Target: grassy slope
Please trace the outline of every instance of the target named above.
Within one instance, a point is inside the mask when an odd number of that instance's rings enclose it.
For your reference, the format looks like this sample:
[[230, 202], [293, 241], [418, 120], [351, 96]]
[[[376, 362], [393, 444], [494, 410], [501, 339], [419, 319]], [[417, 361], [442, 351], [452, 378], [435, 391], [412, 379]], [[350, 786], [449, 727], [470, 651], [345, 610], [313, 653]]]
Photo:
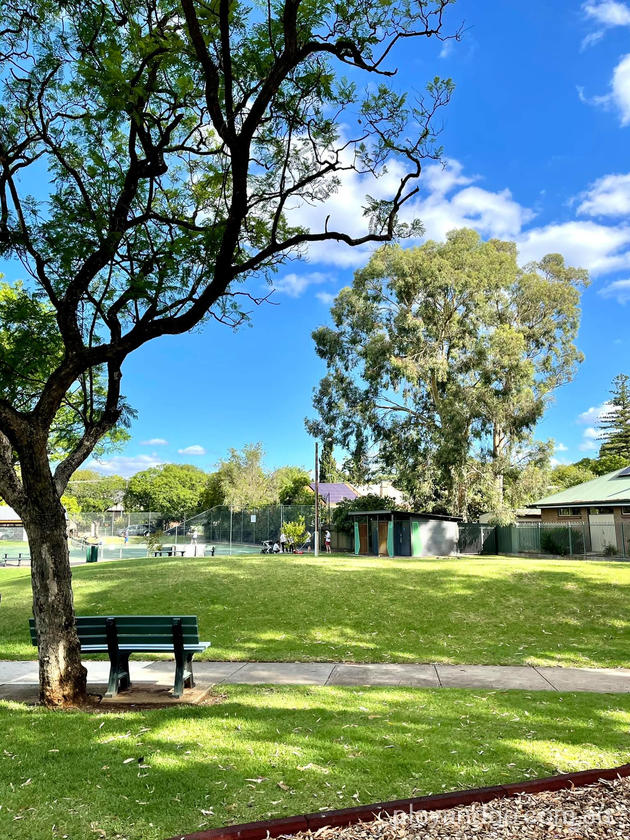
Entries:
[[0, 835], [15, 840], [49, 840], [52, 828], [54, 837], [156, 840], [205, 827], [453, 789], [487, 785], [595, 766], [613, 766], [627, 761], [629, 750], [630, 696], [566, 695], [518, 692], [493, 693], [447, 690], [239, 687], [229, 687], [221, 705], [106, 714], [58, 713], [0, 702]]
[[[613, 667], [629, 665], [630, 635], [630, 564], [596, 563], [500, 558], [385, 559], [345, 557], [275, 557], [251, 555], [246, 557], [168, 558], [120, 561], [73, 569], [77, 613], [193, 613], [199, 616], [201, 637], [213, 643], [205, 658], [271, 660], [423, 661], [492, 664], [523, 663]], [[27, 618], [31, 614], [29, 570], [0, 569], [0, 658], [35, 658], [35, 649], [29, 644]]]

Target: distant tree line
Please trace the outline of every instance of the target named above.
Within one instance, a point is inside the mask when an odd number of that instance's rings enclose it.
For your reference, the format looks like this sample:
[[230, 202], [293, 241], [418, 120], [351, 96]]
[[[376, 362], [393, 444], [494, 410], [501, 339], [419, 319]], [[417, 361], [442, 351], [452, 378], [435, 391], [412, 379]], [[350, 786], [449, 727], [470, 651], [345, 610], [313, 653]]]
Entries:
[[209, 473], [191, 464], [163, 464], [140, 471], [127, 480], [120, 475], [104, 476], [93, 470], [84, 469], [76, 471], [69, 483], [69, 493], [64, 499], [67, 509], [72, 512], [103, 512], [117, 504], [122, 504], [126, 511], [156, 511], [174, 519], [184, 516], [188, 517], [218, 505], [231, 505], [239, 509], [256, 508], [271, 504], [313, 504], [314, 494], [308, 485], [311, 480], [310, 474], [301, 467], [288, 465], [269, 471], [263, 465], [264, 451], [261, 443], [245, 445], [242, 450], [230, 449], [227, 456], [218, 462], [214, 471]]

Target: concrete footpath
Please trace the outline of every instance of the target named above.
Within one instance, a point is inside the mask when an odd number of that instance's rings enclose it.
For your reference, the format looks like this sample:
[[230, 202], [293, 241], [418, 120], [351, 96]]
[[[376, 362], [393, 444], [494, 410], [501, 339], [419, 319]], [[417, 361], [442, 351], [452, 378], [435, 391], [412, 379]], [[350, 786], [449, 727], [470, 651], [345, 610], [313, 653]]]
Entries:
[[[297, 663], [230, 662], [194, 662], [195, 679], [198, 685], [245, 684], [357, 686], [387, 686], [429, 688], [465, 688], [495, 690], [516, 689], [536, 691], [581, 691], [603, 693], [630, 693], [630, 669], [595, 669], [548, 667], [480, 665]], [[32, 661], [0, 661], [0, 699], [9, 699], [21, 694], [20, 688], [38, 683], [37, 663]], [[174, 666], [172, 661], [138, 661], [131, 659], [131, 678], [134, 686], [172, 685]], [[88, 670], [88, 683], [101, 685], [107, 682], [109, 662], [84, 662]]]

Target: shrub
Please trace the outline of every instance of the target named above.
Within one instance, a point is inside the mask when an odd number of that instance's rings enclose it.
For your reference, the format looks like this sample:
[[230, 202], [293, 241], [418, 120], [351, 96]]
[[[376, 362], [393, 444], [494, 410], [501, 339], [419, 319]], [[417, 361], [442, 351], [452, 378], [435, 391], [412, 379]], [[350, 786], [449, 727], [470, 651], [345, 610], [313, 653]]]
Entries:
[[549, 528], [543, 526], [541, 530], [540, 540], [541, 552], [549, 554], [563, 556], [575, 554], [582, 554], [584, 551], [584, 539], [582, 530], [568, 526], [557, 526]]
[[608, 544], [604, 546], [603, 552], [604, 556], [615, 556], [618, 554], [618, 550], [616, 546], [612, 544]]

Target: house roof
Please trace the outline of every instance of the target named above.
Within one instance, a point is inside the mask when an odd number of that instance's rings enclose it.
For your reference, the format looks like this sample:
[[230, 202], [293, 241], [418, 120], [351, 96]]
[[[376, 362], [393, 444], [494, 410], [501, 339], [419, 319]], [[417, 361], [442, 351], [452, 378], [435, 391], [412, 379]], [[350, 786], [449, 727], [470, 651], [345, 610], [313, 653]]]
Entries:
[[530, 507], [552, 507], [585, 505], [602, 506], [624, 505], [630, 503], [630, 473], [627, 467], [596, 478], [536, 501]]
[[[352, 500], [358, 498], [358, 493], [349, 485], [345, 483], [325, 483], [319, 483], [319, 494], [323, 499], [328, 500], [330, 504], [335, 504], [343, 500], [348, 499]], [[308, 484], [313, 491], [315, 490], [315, 482]]]
[[0, 505], [0, 522], [4, 524], [21, 524], [21, 518], [13, 509], [8, 506], [4, 505]]
[[348, 511], [348, 516], [357, 516], [392, 515], [397, 519], [406, 519], [417, 518], [446, 521], [461, 522], [463, 518], [439, 514], [407, 511], [388, 510], [355, 511]]

